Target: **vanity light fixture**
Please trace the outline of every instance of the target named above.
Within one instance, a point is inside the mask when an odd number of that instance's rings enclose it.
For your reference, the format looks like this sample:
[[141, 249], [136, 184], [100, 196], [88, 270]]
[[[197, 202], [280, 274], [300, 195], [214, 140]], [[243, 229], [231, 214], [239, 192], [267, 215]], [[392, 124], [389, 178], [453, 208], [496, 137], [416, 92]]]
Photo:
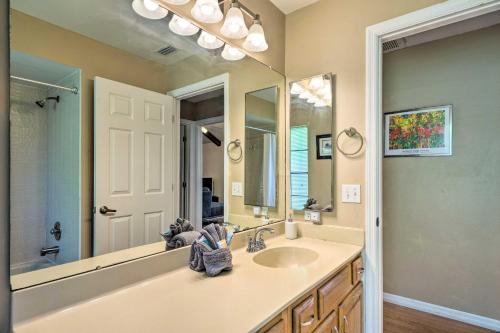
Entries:
[[307, 99], [307, 103], [314, 104], [316, 104], [319, 100], [320, 99], [316, 96], [312, 95], [311, 97]]
[[170, 22], [169, 23], [169, 27], [171, 31], [179, 35], [184, 36], [191, 36], [195, 34], [200, 30], [199, 28], [183, 18], [178, 16], [174, 14]]
[[239, 4], [236, 0], [232, 0], [231, 6], [226, 15], [224, 23], [220, 30], [222, 35], [228, 38], [235, 39], [239, 39], [243, 38], [247, 36], [249, 32], [244, 19], [242, 11]]
[[204, 31], [202, 31], [197, 41], [198, 45], [199, 45], [204, 48], [212, 50], [217, 49], [223, 46], [224, 44], [225, 43], [213, 35]]
[[295, 81], [292, 85], [290, 92], [293, 95], [299, 95], [304, 92], [304, 88], [297, 83]]
[[220, 22], [223, 18], [223, 14], [220, 8], [217, 0], [197, 0], [191, 11], [192, 16], [197, 20], [204, 23], [216, 23]]
[[246, 55], [239, 49], [226, 44], [221, 54], [223, 58], [230, 61], [234, 61], [243, 59]]
[[268, 49], [268, 45], [265, 36], [261, 21], [260, 20], [260, 15], [256, 15], [253, 24], [250, 28], [248, 35], [244, 43], [243, 42], [243, 46], [247, 51], [256, 52], [263, 52]]
[[135, 0], [131, 3], [133, 8], [136, 13], [146, 18], [151, 19], [157, 20], [162, 19], [167, 16], [168, 10], [164, 8], [159, 6], [158, 2], [155, 0]]
[[164, 0], [168, 3], [175, 5], [182, 5], [186, 4], [191, 0]]
[[313, 90], [317, 90], [323, 88], [325, 85], [324, 81], [322, 76], [318, 76], [311, 78], [311, 79], [308, 85], [308, 88]]

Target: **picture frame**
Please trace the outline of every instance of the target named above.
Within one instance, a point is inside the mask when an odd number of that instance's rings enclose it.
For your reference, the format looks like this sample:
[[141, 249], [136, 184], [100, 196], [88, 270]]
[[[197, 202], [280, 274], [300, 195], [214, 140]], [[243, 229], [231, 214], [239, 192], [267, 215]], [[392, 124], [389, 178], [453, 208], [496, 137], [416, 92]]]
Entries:
[[399, 111], [389, 112], [384, 114], [384, 157], [420, 156], [452, 156], [452, 105], [440, 105]]
[[316, 135], [316, 156], [318, 160], [325, 159], [332, 159], [332, 153], [333, 149], [332, 145], [331, 134], [325, 134], [321, 135]]

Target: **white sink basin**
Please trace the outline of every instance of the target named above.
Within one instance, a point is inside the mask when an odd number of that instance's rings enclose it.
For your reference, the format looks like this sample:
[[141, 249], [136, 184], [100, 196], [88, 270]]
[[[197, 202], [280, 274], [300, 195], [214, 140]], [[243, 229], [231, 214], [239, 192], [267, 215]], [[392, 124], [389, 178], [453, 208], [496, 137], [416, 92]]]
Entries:
[[305, 266], [315, 261], [319, 255], [314, 251], [305, 248], [293, 247], [279, 247], [275, 248], [269, 249], [256, 254], [253, 258], [254, 262], [260, 265], [273, 268], [295, 268]]

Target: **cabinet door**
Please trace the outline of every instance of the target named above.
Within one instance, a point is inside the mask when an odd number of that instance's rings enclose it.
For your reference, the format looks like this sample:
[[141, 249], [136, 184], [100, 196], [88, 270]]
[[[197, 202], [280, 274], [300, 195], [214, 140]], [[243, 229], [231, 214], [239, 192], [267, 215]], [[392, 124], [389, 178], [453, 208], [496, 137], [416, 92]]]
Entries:
[[338, 326], [337, 316], [337, 312], [335, 311], [334, 311], [325, 318], [323, 322], [321, 322], [314, 332], [315, 333], [339, 333]]
[[259, 330], [258, 329], [258, 333], [289, 333], [287, 327], [287, 323], [288, 313], [286, 310], [266, 324], [264, 327]]
[[339, 307], [339, 311], [340, 333], [363, 333], [362, 306], [362, 283], [360, 283], [346, 298]]
[[351, 289], [352, 285], [352, 278], [351, 265], [347, 265], [344, 269], [322, 286], [318, 290], [319, 312], [319, 317], [321, 321], [325, 316], [338, 307], [340, 303], [345, 297]]
[[311, 295], [303, 301], [292, 310], [293, 328], [293, 333], [308, 333], [312, 332], [315, 325], [317, 321], [317, 314], [316, 310], [317, 306], [315, 296]]

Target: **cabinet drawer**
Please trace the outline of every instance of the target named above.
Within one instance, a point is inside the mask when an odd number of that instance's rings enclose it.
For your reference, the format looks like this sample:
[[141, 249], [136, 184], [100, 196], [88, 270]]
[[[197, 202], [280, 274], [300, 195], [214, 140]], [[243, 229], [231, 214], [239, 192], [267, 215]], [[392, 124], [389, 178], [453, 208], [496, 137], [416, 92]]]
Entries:
[[318, 318], [316, 310], [317, 306], [316, 299], [314, 295], [310, 295], [303, 301], [292, 310], [292, 316], [293, 320], [292, 323], [293, 329], [293, 333], [307, 333], [312, 332], [317, 322]]
[[352, 284], [355, 286], [358, 282], [362, 281], [364, 270], [363, 261], [362, 257], [360, 257], [353, 261], [352, 266]]
[[315, 333], [338, 333], [338, 319], [337, 312], [335, 311], [328, 315], [325, 319], [317, 328], [314, 332]]
[[343, 299], [348, 293], [352, 287], [352, 271], [350, 263], [343, 270], [330, 280], [318, 289], [319, 313], [319, 319], [323, 318], [337, 307]]

